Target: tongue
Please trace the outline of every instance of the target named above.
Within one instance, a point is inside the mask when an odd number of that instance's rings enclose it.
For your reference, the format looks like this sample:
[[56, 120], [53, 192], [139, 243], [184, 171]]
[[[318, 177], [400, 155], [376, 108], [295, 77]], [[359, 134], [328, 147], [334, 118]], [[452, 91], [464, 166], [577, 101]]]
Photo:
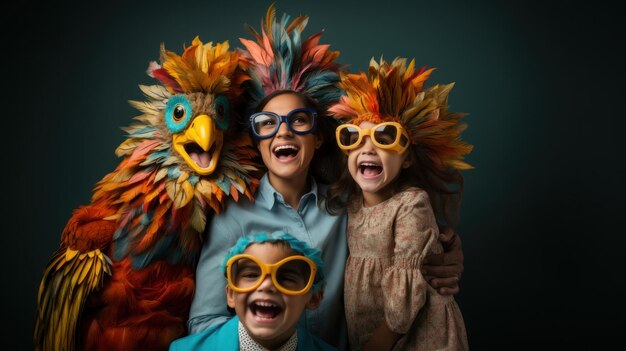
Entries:
[[284, 149], [276, 152], [275, 151], [275, 156], [279, 159], [286, 159], [295, 157], [297, 155], [297, 151], [290, 149]]
[[211, 158], [208, 152], [196, 153], [198, 152], [193, 152], [189, 153], [189, 155], [194, 162], [198, 165], [203, 168], [207, 168], [210, 164]]
[[277, 158], [280, 159], [288, 159], [293, 158], [293, 155], [289, 154], [280, 154], [282, 155], [277, 155]]
[[279, 309], [274, 307], [265, 307], [257, 306], [256, 310], [256, 314], [261, 317], [266, 318], [273, 318], [279, 313]]
[[370, 177], [376, 176], [376, 175], [380, 174], [381, 170], [381, 168], [379, 167], [364, 167], [363, 170], [363, 175]]

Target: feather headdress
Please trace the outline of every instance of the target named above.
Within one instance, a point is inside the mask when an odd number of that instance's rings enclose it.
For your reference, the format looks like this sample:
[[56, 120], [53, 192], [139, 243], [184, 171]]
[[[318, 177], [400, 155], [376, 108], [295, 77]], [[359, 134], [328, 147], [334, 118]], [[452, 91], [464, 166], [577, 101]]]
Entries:
[[309, 37], [302, 42], [301, 34], [308, 22], [308, 16], [298, 16], [291, 21], [290, 16], [283, 14], [281, 20], [277, 21], [275, 15], [275, 9], [273, 5], [268, 8], [265, 18], [265, 22], [261, 24], [261, 35], [248, 25], [248, 29], [257, 41], [239, 38], [245, 49], [240, 50], [241, 59], [240, 64], [250, 77], [249, 100], [250, 109], [254, 109], [261, 99], [275, 91], [290, 90], [302, 93], [315, 100], [324, 111], [341, 96], [342, 92], [339, 86], [340, 78], [339, 72], [342, 67], [334, 61], [339, 55], [339, 51], [331, 51], [328, 44], [319, 44], [322, 32]]
[[[152, 61], [147, 71], [149, 75], [161, 81], [171, 93], [183, 93], [198, 92], [218, 94], [224, 93], [231, 89], [239, 87], [240, 83], [249, 78], [236, 70], [238, 65], [238, 53], [229, 50], [228, 41], [217, 43], [214, 47], [212, 42], [204, 44], [197, 36], [192, 42], [191, 46], [186, 48], [181, 56], [166, 50], [162, 44], [161, 49], [161, 58], [162, 66]], [[235, 79], [231, 84], [231, 77]], [[240, 93], [236, 89], [235, 93]]]
[[459, 121], [465, 114], [448, 111], [448, 95], [455, 84], [437, 85], [424, 90], [424, 84], [433, 70], [423, 67], [415, 71], [415, 61], [411, 60], [407, 67], [406, 58], [397, 58], [390, 64], [381, 58], [380, 63], [371, 59], [368, 74], [343, 74], [341, 86], [346, 93], [337, 104], [328, 109], [334, 117], [342, 121], [358, 125], [364, 121], [369, 121], [376, 124], [387, 121], [393, 121], [401, 123], [409, 133], [413, 146], [430, 159], [437, 168], [444, 169], [450, 167], [460, 170], [472, 169], [470, 165], [463, 161], [463, 156], [472, 151], [472, 146], [460, 140], [460, 134], [467, 126]]

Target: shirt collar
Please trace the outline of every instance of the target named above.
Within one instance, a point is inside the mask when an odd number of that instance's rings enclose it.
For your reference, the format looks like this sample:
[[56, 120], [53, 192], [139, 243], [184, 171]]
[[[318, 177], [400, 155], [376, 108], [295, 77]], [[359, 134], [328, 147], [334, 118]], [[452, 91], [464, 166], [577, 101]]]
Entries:
[[[270, 210], [272, 209], [277, 201], [283, 204], [285, 204], [283, 196], [278, 192], [274, 188], [269, 181], [269, 178], [266, 172], [261, 179], [259, 188], [258, 192], [261, 196], [256, 200], [256, 205], [261, 205]], [[312, 197], [316, 202], [318, 197], [318, 185], [312, 176], [308, 174], [308, 180], [311, 185], [311, 190], [303, 195], [300, 200], [300, 206], [302, 207], [308, 198]]]
[[[239, 349], [242, 351], [267, 351], [269, 350], [256, 342], [248, 333], [243, 325], [239, 320], [238, 324], [239, 344]], [[276, 350], [279, 351], [295, 351], [297, 347], [298, 341], [297, 335], [297, 331], [287, 340], [288, 341]]]

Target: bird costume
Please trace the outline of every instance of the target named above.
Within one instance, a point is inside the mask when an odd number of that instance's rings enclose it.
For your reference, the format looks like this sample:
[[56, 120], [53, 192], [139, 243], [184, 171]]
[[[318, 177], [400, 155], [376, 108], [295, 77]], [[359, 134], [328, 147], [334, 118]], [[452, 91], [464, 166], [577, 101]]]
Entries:
[[187, 334], [185, 325], [194, 291], [195, 266], [202, 244], [202, 237], [208, 218], [221, 212], [228, 198], [247, 197], [251, 202], [258, 184], [259, 170], [255, 160], [256, 152], [247, 133], [238, 128], [237, 106], [242, 93], [240, 86], [249, 77], [238, 68], [239, 55], [229, 49], [228, 42], [203, 44], [197, 36], [180, 56], [161, 47], [161, 63], [151, 62], [147, 73], [159, 81], [159, 85], [139, 86], [147, 100], [129, 102], [143, 114], [135, 118], [137, 122], [124, 129], [128, 137], [115, 151], [122, 159], [117, 168], [96, 184], [90, 205], [75, 209], [62, 234], [60, 247], [45, 269], [39, 291], [34, 337], [35, 350], [167, 350], [171, 341]]

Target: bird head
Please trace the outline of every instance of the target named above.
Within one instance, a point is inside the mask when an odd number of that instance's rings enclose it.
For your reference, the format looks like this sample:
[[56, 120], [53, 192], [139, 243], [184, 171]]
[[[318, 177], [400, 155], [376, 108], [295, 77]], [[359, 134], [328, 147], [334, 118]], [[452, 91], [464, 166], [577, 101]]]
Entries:
[[[237, 53], [230, 50], [227, 41], [215, 45], [211, 42], [203, 44], [198, 37], [179, 55], [162, 47], [160, 63], [150, 62], [147, 73], [162, 84], [138, 86], [146, 97], [146, 101], [130, 101], [131, 105], [143, 113], [135, 118], [136, 123], [124, 128], [128, 137], [116, 150], [116, 154], [124, 159], [116, 171], [104, 178], [96, 189], [95, 199], [105, 197], [133, 206], [139, 198], [137, 194], [148, 194], [140, 200], [150, 204], [153, 200], [163, 203], [165, 194], [173, 201], [174, 208], [179, 209], [194, 204], [204, 209], [209, 206], [219, 213], [229, 195], [237, 201], [239, 193], [251, 199], [258, 182], [258, 171], [255, 151], [248, 133], [240, 127], [238, 110], [241, 105], [242, 83], [249, 78], [238, 66], [239, 58]], [[141, 180], [147, 183], [139, 190], [137, 183]], [[198, 224], [197, 228], [202, 229], [203, 225]]]
[[216, 170], [224, 143], [224, 134], [232, 123], [231, 102], [239, 93], [237, 86], [243, 77], [237, 69], [238, 55], [229, 50], [228, 42], [219, 43], [215, 46], [210, 42], [204, 45], [197, 36], [180, 56], [173, 52], [165, 50], [163, 46], [161, 52], [161, 64], [151, 63], [148, 74], [161, 81], [171, 95], [164, 101], [163, 118], [167, 135], [171, 136], [171, 146], [192, 172], [202, 176], [211, 175]]

